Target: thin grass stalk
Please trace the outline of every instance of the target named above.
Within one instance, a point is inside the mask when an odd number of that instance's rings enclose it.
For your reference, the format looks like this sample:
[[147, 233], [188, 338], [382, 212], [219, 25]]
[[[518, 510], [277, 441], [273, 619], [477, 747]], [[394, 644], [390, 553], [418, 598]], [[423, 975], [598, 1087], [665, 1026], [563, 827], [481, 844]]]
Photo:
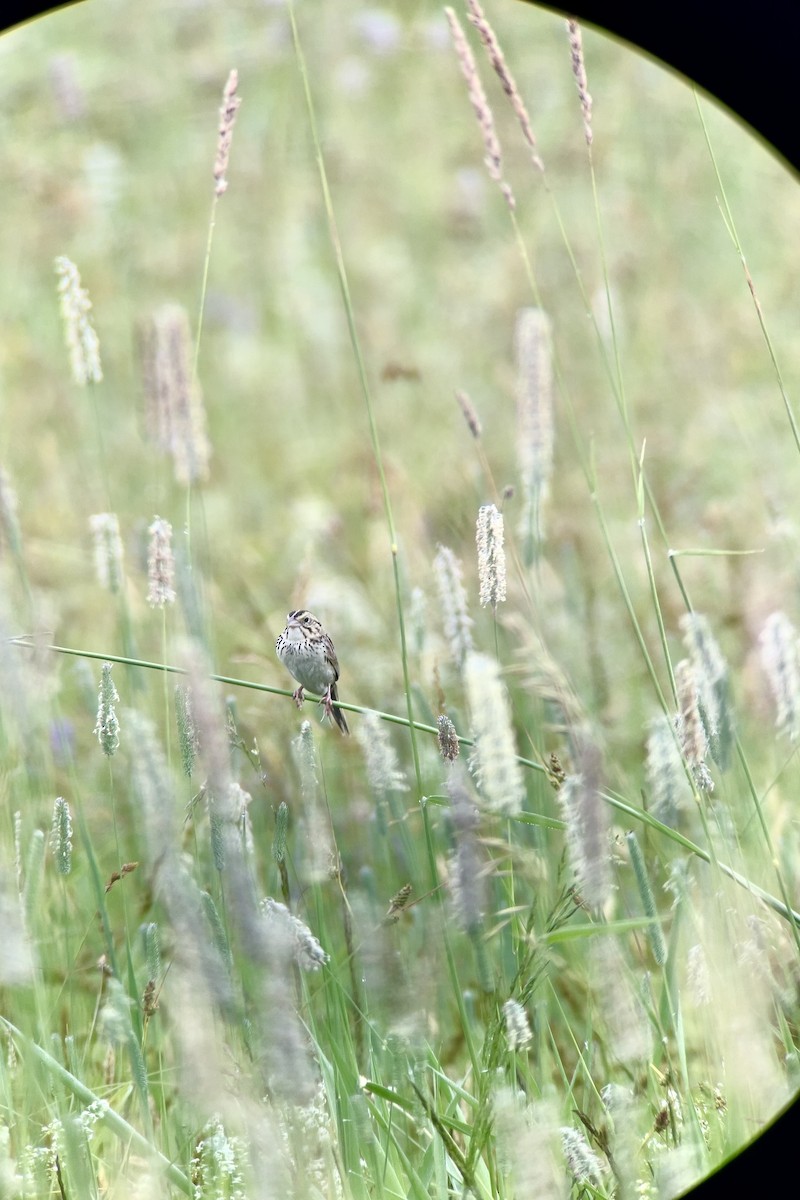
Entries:
[[[769, 856], [769, 860], [773, 867], [780, 892], [787, 910], [791, 913], [791, 900], [783, 872], [780, 867], [780, 859], [775, 849], [762, 806], [747, 761], [739, 736], [735, 734], [735, 743], [738, 758], [744, 772], [750, 794]], [[791, 923], [793, 936], [798, 953], [800, 954], [800, 927], [795, 919]]]
[[[639, 477], [637, 487], [638, 522], [652, 604], [656, 618], [664, 661], [669, 677], [673, 705], [677, 705], [677, 692], [664, 619], [659, 598], [646, 527], [645, 498], [645, 477], [644, 466], [645, 444], [643, 441], [639, 464]], [[667, 708], [664, 713], [668, 714]]]
[[[237, 109], [240, 101], [236, 95], [236, 89], [238, 78], [236, 71], [231, 71], [223, 93], [223, 104], [217, 154], [214, 170], [216, 185], [213, 193], [201, 287], [193, 373], [193, 384], [197, 380], [199, 353], [207, 292], [210, 259], [216, 220], [217, 205], [227, 186], [224, 175], [227, 168], [230, 142]], [[223, 147], [222, 142], [227, 136], [227, 146]], [[219, 161], [224, 153], [224, 162]]]
[[456, 398], [472, 437], [472, 441], [481, 471], [487, 483], [489, 492], [494, 503], [502, 512], [503, 497], [498, 487], [485, 449], [481, 424], [470, 399], [464, 391], [456, 391]]
[[[235, 70], [230, 73], [224, 90], [217, 153], [214, 169], [215, 186], [211, 207], [201, 283], [192, 373], [192, 389], [196, 388], [199, 371], [199, 359], [208, 286], [210, 263], [216, 220], [217, 205], [228, 186], [223, 174], [227, 168], [233, 125], [240, 100], [235, 96], [238, 77]], [[186, 541], [188, 560], [192, 561], [192, 499], [195, 494], [200, 494], [200, 515], [204, 545], [208, 546], [208, 535], [205, 508], [202, 498], [202, 490], [194, 488], [191, 479], [186, 486], [185, 503], [186, 507], [185, 520]], [[227, 145], [223, 148], [223, 140], [227, 133]], [[218, 176], [218, 167], [222, 168]]]
[[[635, 484], [637, 473], [637, 458], [635, 448], [635, 439], [631, 424], [624, 378], [619, 340], [614, 315], [600, 202], [591, 146], [587, 147], [598, 248], [613, 351], [613, 372], [608, 359], [605, 340], [602, 336], [593, 307], [589, 302], [581, 279], [580, 287], [596, 336], [602, 359], [606, 363], [612, 388], [628, 443], [632, 474]], [[653, 496], [647, 495], [650, 502], [654, 504]]]
[[634, 832], [628, 831], [626, 838], [637, 886], [644, 910], [651, 923], [647, 931], [656, 964], [663, 967], [666, 957], [666, 949], [661, 929], [653, 891], [649, 879], [643, 853]]
[[373, 454], [378, 472], [391, 552], [404, 684], [412, 752], [418, 796], [422, 796], [422, 777], [414, 721], [401, 583], [399, 569], [399, 553], [390, 497], [384, 467], [373, 403], [357, 329], [343, 253], [318, 130], [315, 110], [306, 63], [297, 25], [293, 0], [289, 0], [289, 11], [294, 47], [302, 82], [311, 135], [314, 146], [331, 242], [336, 263], [337, 275], [343, 301], [350, 338], [367, 415]]
[[[594, 310], [585, 291], [582, 275], [574, 258], [568, 238], [559, 216], [559, 226], [565, 241], [587, 315], [592, 323], [601, 359], [605, 366], [628, 441], [632, 473], [638, 497], [642, 486], [665, 548], [669, 545], [659, 508], [643, 470], [641, 460], [637, 460], [626, 395], [620, 348], [611, 293], [599, 194], [590, 141], [587, 149], [599, 253], [614, 357], [613, 371], [608, 359], [605, 340], [602, 336]], [[644, 514], [644, 507], [640, 499], [640, 520]], [[660, 622], [660, 609], [656, 608], [657, 616]], [[662, 632], [662, 645], [666, 641]]]
[[777, 382], [795, 445], [800, 453], [800, 430], [797, 419], [794, 413], [774, 346], [767, 327], [762, 307], [757, 295], [754, 282], [750, 273], [734, 219], [704, 116], [697, 89], [693, 87], [693, 93], [700, 123], [706, 143], [719, 190], [719, 201], [722, 218], [740, 261], [747, 285], [775, 374]]
[[622, 598], [633, 628], [636, 640], [652, 683], [658, 701], [665, 713], [669, 710], [643, 635], [615, 548], [613, 546], [600, 501], [596, 478], [591, 481], [591, 500], [596, 513], [606, 548]]
[[[681, 994], [677, 972], [678, 964], [677, 949], [680, 943], [679, 936], [684, 914], [686, 900], [685, 896], [680, 896], [677, 900], [673, 918], [663, 975], [664, 983], [664, 997], [660, 1014], [665, 1024], [670, 1021], [675, 1032], [675, 1038], [685, 1091], [689, 1091], [689, 1070]], [[666, 1033], [662, 1037], [662, 1044], [667, 1045]]]
[[[480, 1070], [480, 1057], [472, 1035], [471, 1026], [464, 1003], [463, 988], [459, 980], [452, 944], [449, 921], [442, 921], [442, 934], [451, 986], [456, 1003], [461, 1027], [472, 1067], [478, 1079]], [[421, 805], [426, 852], [433, 885], [441, 899], [440, 891], [441, 885], [438, 876], [437, 858], [430, 821], [428, 806], [423, 800]]]

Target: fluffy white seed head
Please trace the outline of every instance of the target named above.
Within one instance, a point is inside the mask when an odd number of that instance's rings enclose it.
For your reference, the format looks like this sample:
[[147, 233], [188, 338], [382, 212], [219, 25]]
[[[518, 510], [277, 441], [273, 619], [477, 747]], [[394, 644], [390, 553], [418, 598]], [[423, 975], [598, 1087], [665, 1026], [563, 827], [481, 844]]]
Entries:
[[93, 326], [90, 315], [92, 306], [87, 290], [81, 286], [80, 274], [74, 263], [64, 256], [58, 256], [55, 261], [61, 312], [73, 381], [84, 387], [88, 382], [99, 383], [103, 379], [99, 349], [99, 340]]
[[492, 504], [481, 506], [478, 515], [476, 533], [480, 595], [480, 603], [483, 608], [490, 604], [495, 611], [498, 603], [506, 600], [506, 564], [504, 544], [504, 525], [502, 513]]
[[794, 741], [800, 733], [800, 657], [796, 630], [784, 612], [776, 611], [768, 617], [759, 637], [761, 662], [771, 690], [776, 710], [776, 724], [780, 732], [785, 733]]
[[440, 544], [433, 564], [445, 634], [455, 663], [460, 667], [473, 648], [472, 629], [473, 622], [468, 613], [467, 598], [462, 579], [462, 570], [461, 563], [452, 550]]
[[474, 763], [475, 773], [484, 805], [491, 811], [505, 815], [513, 815], [522, 809], [525, 798], [525, 790], [521, 767], [517, 760], [510, 702], [496, 660], [480, 653], [472, 652], [466, 656], [464, 671], [465, 684], [468, 698], [475, 744]]

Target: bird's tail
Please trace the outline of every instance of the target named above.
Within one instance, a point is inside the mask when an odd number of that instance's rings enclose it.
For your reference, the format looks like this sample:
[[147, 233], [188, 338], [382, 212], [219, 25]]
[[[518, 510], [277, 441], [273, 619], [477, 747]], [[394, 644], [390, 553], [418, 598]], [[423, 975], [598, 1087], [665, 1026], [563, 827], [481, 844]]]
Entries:
[[[331, 710], [333, 717], [343, 734], [349, 734], [349, 728], [345, 718], [344, 712], [338, 707], [333, 707]], [[338, 701], [338, 693], [336, 685], [333, 684], [330, 691], [331, 700]]]

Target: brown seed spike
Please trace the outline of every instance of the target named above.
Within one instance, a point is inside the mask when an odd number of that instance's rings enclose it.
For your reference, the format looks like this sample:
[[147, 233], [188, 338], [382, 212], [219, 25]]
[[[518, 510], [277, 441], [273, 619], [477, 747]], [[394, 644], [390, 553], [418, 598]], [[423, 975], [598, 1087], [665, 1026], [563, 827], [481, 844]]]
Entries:
[[587, 146], [591, 147], [593, 138], [591, 122], [592, 110], [592, 98], [589, 92], [582, 45], [582, 36], [580, 26], [575, 20], [569, 19], [567, 23], [568, 34], [572, 59], [572, 68], [576, 83], [583, 115], [584, 134]]
[[480, 420], [470, 398], [467, 393], [461, 390], [456, 390], [455, 395], [457, 401], [472, 435], [477, 441], [482, 437], [482, 428]]
[[217, 152], [214, 166], [215, 194], [219, 198], [227, 189], [228, 185], [225, 175], [228, 167], [233, 128], [241, 99], [236, 95], [238, 84], [238, 72], [234, 68], [230, 73], [223, 92], [223, 101], [220, 111], [220, 120]]
[[500, 145], [495, 129], [493, 117], [477, 69], [474, 58], [460, 23], [453, 9], [447, 6], [444, 11], [450, 27], [454, 46], [467, 85], [469, 97], [482, 133], [485, 151], [484, 161], [489, 175], [498, 184], [511, 211], [515, 209], [515, 200], [509, 184], [503, 179], [501, 151]]
[[544, 172], [544, 164], [538, 152], [537, 145], [528, 114], [520, 93], [508, 67], [496, 36], [484, 13], [478, 0], [467, 0], [468, 18], [480, 35], [491, 64], [511, 104], [524, 136], [532, 151], [532, 162], [540, 171]]
[[453, 762], [458, 756], [460, 747], [455, 727], [450, 718], [445, 715], [440, 715], [437, 719], [439, 749], [443, 759], [448, 762]]
[[398, 921], [400, 915], [407, 904], [412, 892], [412, 885], [406, 882], [391, 899], [389, 908], [384, 921], [387, 924], [392, 924]]

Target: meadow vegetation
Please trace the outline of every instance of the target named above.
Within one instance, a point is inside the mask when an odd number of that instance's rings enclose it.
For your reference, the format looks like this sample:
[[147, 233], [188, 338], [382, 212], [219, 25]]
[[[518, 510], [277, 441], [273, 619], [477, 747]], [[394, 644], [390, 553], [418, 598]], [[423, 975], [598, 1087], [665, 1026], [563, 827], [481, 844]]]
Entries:
[[[797, 183], [755, 138], [681, 79], [595, 32], [506, 0], [399, 3], [138, 4], [92, 0], [13, 31], [0, 40], [0, 117], [6, 178], [0, 234], [0, 862], [0, 1196], [263, 1197], [675, 1197], [740, 1149], [797, 1093], [800, 996], [798, 528], [794, 498], [800, 446], [793, 405], [800, 365], [790, 236], [800, 217]], [[350, 737], [324, 721], [312, 696], [301, 713], [273, 646], [291, 608], [316, 612], [335, 641]]]

